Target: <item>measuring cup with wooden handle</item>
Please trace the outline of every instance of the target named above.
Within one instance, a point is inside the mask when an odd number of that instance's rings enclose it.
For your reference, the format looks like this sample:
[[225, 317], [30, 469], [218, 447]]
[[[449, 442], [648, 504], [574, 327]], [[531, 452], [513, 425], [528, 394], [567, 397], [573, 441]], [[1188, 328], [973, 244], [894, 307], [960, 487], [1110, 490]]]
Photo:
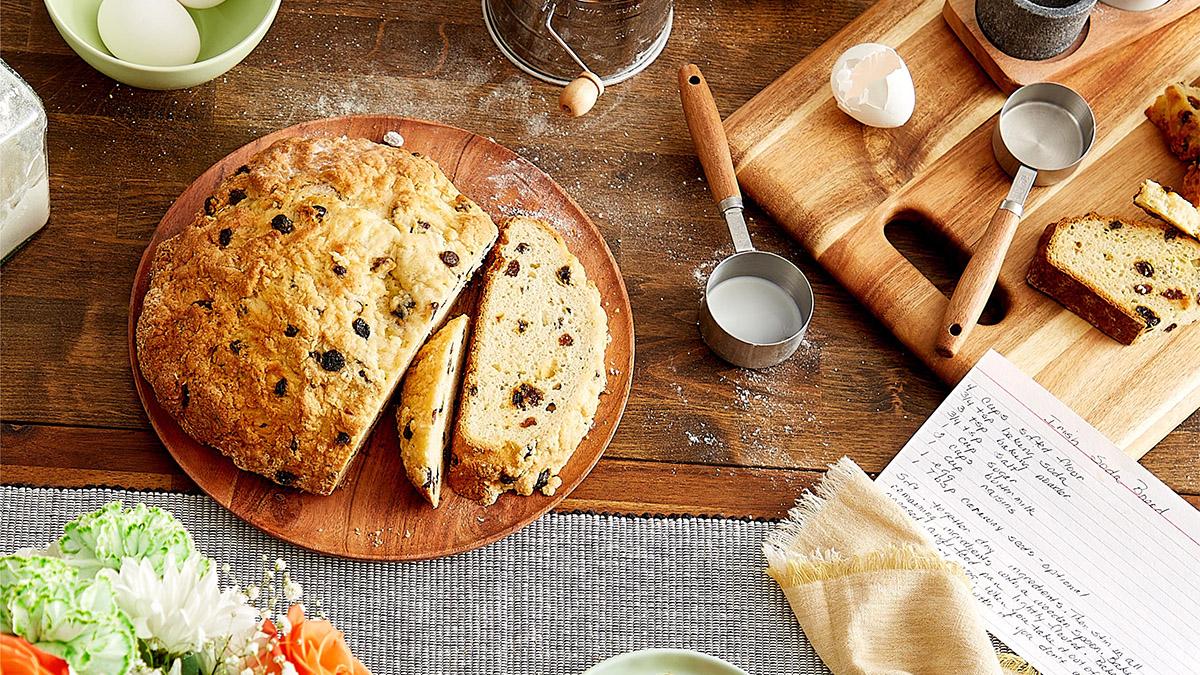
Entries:
[[710, 90], [698, 66], [687, 64], [679, 70], [679, 88], [686, 121], [712, 193], [723, 215], [736, 251], [719, 263], [707, 279], [699, 322], [701, 336], [715, 354], [733, 365], [748, 368], [766, 368], [784, 361], [797, 350], [813, 314], [814, 300], [812, 288], [804, 274], [791, 262], [775, 253], [754, 250], [743, 215], [743, 202], [723, 125]]
[[993, 151], [999, 164], [1013, 179], [1009, 193], [999, 206], [981, 238], [950, 299], [936, 343], [936, 353], [950, 359], [957, 354], [977, 322], [998, 278], [1005, 256], [1017, 229], [1031, 187], [1055, 184], [1069, 176], [1079, 165], [1095, 140], [1095, 120], [1091, 108], [1078, 93], [1062, 85], [1047, 82], [1027, 85], [1015, 91], [1001, 109], [992, 138]]

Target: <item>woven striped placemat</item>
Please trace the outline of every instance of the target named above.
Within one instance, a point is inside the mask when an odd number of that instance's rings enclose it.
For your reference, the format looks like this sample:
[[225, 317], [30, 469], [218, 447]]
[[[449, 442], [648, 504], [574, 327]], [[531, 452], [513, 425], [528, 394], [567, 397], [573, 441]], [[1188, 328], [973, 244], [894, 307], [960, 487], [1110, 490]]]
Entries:
[[647, 518], [551, 513], [510, 538], [478, 550], [445, 559], [411, 563], [355, 562], [313, 553], [276, 540], [247, 525], [205, 496], [98, 489], [63, 490], [2, 486], [3, 508], [0, 518], [0, 553], [23, 547], [42, 547], [60, 535], [64, 522], [110, 501], [141, 502], [171, 510], [184, 522], [205, 554], [231, 565], [242, 583], [253, 581], [262, 570], [261, 555], [284, 558], [304, 590], [306, 604], [320, 603], [361, 659], [375, 674], [574, 675], [611, 655], [647, 647], [676, 647], [700, 650], [728, 660], [755, 675], [828, 674], [806, 640], [776, 583], [765, 575], [760, 544], [770, 524], [727, 519]]

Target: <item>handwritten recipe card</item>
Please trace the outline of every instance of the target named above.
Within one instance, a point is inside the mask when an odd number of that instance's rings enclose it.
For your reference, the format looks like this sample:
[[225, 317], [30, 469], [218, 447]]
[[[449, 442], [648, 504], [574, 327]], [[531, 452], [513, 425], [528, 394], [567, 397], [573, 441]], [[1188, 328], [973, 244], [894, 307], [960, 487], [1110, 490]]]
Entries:
[[941, 553], [965, 567], [989, 630], [1045, 675], [1101, 673], [1159, 675], [1200, 673], [1200, 513], [1029, 377], [996, 352], [989, 352], [969, 373], [877, 479], [877, 483], [930, 533]]

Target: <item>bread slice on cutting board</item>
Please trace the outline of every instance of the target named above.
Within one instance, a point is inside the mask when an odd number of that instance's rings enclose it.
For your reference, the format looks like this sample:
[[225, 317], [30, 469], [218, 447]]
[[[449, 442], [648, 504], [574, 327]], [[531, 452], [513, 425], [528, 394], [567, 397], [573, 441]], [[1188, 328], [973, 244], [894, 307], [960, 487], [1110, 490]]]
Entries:
[[1200, 318], [1200, 242], [1182, 235], [1169, 225], [1155, 222], [1133, 221], [1090, 213], [1084, 216], [1063, 219], [1048, 226], [1042, 236], [1027, 276], [1030, 285], [1046, 293], [1105, 333], [1124, 344], [1131, 344], [1152, 332], [1169, 333]]
[[1171, 151], [1183, 161], [1200, 161], [1200, 88], [1181, 83], [1169, 85], [1166, 89], [1144, 113], [1160, 129]]
[[514, 217], [503, 223], [499, 242], [488, 268], [468, 356], [459, 416], [452, 443], [448, 483], [459, 494], [487, 505], [509, 489], [525, 496], [538, 490], [551, 495], [561, 483], [559, 472], [590, 429], [606, 382], [604, 360], [609, 334], [599, 292], [564, 242], [548, 223], [534, 218]]
[[461, 315], [447, 322], [418, 352], [405, 377], [397, 413], [397, 424], [403, 466], [409, 479], [423, 497], [436, 509], [439, 505], [444, 473], [444, 459], [453, 417], [453, 408], [462, 370], [468, 326], [468, 316]]
[[1146, 179], [1134, 199], [1135, 204], [1148, 214], [1157, 218], [1175, 227], [1182, 232], [1196, 239], [1200, 239], [1200, 212], [1195, 205], [1183, 196], [1169, 188], [1164, 187], [1152, 180]]

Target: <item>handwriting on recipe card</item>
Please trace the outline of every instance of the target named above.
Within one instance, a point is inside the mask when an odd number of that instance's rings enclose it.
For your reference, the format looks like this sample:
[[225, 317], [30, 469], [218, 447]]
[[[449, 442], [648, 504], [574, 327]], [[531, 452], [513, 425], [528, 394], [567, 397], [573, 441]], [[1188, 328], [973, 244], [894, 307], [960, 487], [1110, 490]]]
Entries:
[[964, 566], [990, 631], [1045, 674], [1200, 674], [1200, 513], [998, 353], [989, 352], [958, 386], [877, 479], [880, 486], [929, 532], [942, 554]]

